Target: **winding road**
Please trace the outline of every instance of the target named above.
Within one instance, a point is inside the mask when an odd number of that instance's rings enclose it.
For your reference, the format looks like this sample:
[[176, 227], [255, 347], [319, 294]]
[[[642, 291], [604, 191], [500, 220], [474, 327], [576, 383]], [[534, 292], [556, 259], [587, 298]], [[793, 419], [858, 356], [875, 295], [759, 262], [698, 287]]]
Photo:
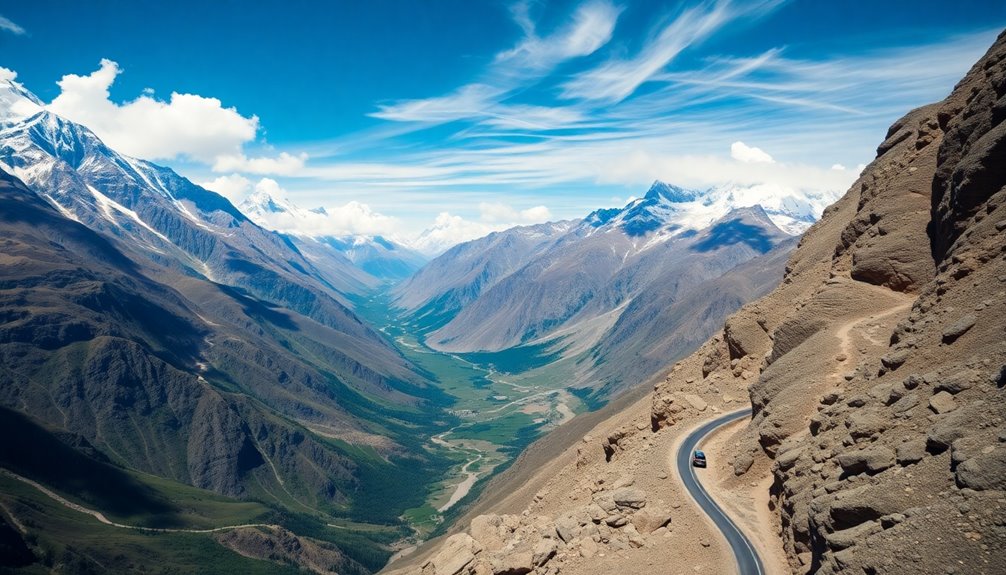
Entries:
[[719, 428], [741, 418], [750, 416], [752, 410], [746, 409], [725, 414], [702, 425], [690, 433], [682, 442], [675, 457], [677, 471], [686, 488], [702, 510], [707, 514], [726, 539], [736, 559], [738, 570], [741, 575], [764, 575], [765, 571], [762, 561], [753, 545], [723, 510], [711, 497], [699, 481], [695, 469], [691, 464], [691, 454], [707, 436]]

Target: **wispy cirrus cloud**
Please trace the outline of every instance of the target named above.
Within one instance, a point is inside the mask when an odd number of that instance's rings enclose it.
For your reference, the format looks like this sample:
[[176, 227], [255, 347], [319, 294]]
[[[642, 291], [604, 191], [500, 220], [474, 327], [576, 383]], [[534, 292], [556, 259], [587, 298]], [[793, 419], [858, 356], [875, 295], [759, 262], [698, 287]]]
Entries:
[[27, 35], [27, 31], [21, 26], [17, 24], [8, 18], [0, 15], [0, 29], [11, 33], [17, 35]]
[[[445, 95], [419, 99], [404, 100], [382, 105], [370, 116], [384, 120], [430, 124], [440, 124], [464, 119], [483, 120], [492, 125], [504, 125], [522, 120], [527, 128], [542, 128], [540, 120], [562, 114], [566, 122], [578, 112], [524, 105], [513, 107], [505, 102], [513, 93], [535, 83], [563, 62], [592, 54], [609, 42], [622, 9], [606, 0], [594, 0], [580, 5], [571, 16], [569, 21], [551, 33], [543, 36], [538, 34], [535, 23], [530, 16], [528, 2], [517, 3], [511, 10], [514, 20], [525, 34], [515, 47], [498, 53], [482, 80], [462, 86]], [[550, 127], [552, 123], [546, 122], [544, 128]]]
[[685, 9], [667, 25], [662, 28], [653, 40], [645, 43], [644, 47], [635, 57], [627, 59], [614, 59], [578, 75], [563, 86], [563, 96], [567, 98], [619, 102], [631, 95], [637, 88], [663, 69], [685, 49], [707, 38], [727, 24], [742, 17], [751, 18], [767, 14], [782, 4], [782, 0], [772, 0], [750, 3], [738, 3], [727, 0], [718, 0], [714, 2], [707, 2]]

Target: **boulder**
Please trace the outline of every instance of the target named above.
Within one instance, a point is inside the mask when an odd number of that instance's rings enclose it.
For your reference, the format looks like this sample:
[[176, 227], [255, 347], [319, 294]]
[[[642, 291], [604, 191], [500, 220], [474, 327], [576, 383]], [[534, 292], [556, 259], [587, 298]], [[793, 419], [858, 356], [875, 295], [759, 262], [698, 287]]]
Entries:
[[958, 406], [952, 394], [946, 391], [940, 391], [931, 397], [929, 401], [929, 406], [935, 413], [940, 414], [948, 413], [955, 410]]
[[442, 549], [431, 561], [435, 575], [457, 575], [475, 559], [475, 555], [482, 551], [482, 546], [474, 539], [466, 533], [459, 533], [448, 538], [443, 545]]
[[857, 474], [865, 472], [871, 474], [878, 473], [891, 467], [895, 464], [896, 456], [894, 451], [886, 447], [874, 447], [842, 454], [838, 458], [838, 463], [847, 474]]
[[580, 526], [578, 521], [569, 516], [562, 516], [555, 521], [555, 529], [558, 536], [564, 543], [570, 543], [576, 535]]
[[670, 523], [672, 519], [670, 511], [666, 509], [655, 506], [650, 506], [633, 514], [631, 518], [631, 523], [639, 533], [648, 534]]
[[533, 553], [529, 550], [522, 550], [520, 551], [504, 551], [493, 553], [490, 557], [489, 563], [492, 570], [493, 575], [523, 575], [531, 572], [534, 568], [533, 557]]
[[534, 547], [532, 553], [532, 562], [535, 566], [540, 567], [550, 560], [556, 553], [557, 549], [557, 544], [555, 540], [551, 539], [541, 539]]
[[973, 370], [962, 370], [944, 378], [934, 387], [938, 391], [945, 391], [951, 394], [955, 395], [960, 392], [969, 389], [974, 385], [977, 375]]
[[733, 464], [733, 468], [735, 476], [739, 476], [744, 474], [750, 469], [754, 462], [754, 456], [750, 453], [741, 453], [735, 457]]
[[938, 454], [950, 448], [953, 442], [958, 439], [965, 436], [967, 431], [972, 426], [964, 411], [960, 411], [953, 413], [933, 426], [928, 433], [926, 439], [926, 447], [927, 451], [934, 454]]
[[504, 547], [506, 539], [510, 532], [503, 524], [501, 516], [495, 515], [480, 515], [472, 520], [469, 531], [472, 537], [478, 541], [486, 549], [490, 551], [498, 551]]
[[707, 404], [704, 400], [696, 395], [692, 394], [685, 394], [685, 399], [694, 409], [701, 412], [706, 410]]
[[867, 537], [882, 530], [881, 524], [875, 521], [868, 521], [854, 527], [825, 535], [825, 538], [830, 548], [834, 550], [839, 550], [848, 548], [860, 542]]
[[849, 434], [855, 439], [872, 437], [886, 430], [890, 424], [890, 420], [873, 411], [863, 411], [852, 414], [846, 421], [846, 426], [849, 430]]
[[908, 441], [899, 445], [896, 451], [896, 460], [898, 464], [904, 466], [916, 463], [920, 461], [925, 457], [926, 451], [926, 445], [925, 440], [919, 439]]
[[942, 339], [944, 343], [952, 343], [962, 335], [972, 328], [976, 324], [977, 320], [976, 316], [972, 314], [969, 314], [962, 317], [942, 331]]
[[646, 493], [641, 489], [629, 487], [625, 487], [612, 491], [611, 496], [614, 502], [618, 507], [625, 508], [640, 509], [646, 505]]
[[991, 451], [982, 453], [963, 462], [956, 467], [956, 480], [959, 487], [973, 489], [977, 491], [990, 490], [1001, 490], [1006, 491], [1006, 449], [999, 447], [993, 447]]

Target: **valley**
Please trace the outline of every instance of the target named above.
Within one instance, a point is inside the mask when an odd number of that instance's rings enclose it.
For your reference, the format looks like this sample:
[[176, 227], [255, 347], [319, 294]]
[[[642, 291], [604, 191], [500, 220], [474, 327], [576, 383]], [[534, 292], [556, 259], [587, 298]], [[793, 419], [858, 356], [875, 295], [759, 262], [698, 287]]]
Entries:
[[407, 510], [404, 517], [420, 538], [433, 533], [457, 504], [478, 493], [474, 488], [510, 462], [532, 441], [586, 409], [586, 405], [564, 387], [563, 367], [557, 353], [549, 353], [549, 346], [526, 346], [495, 353], [446, 353], [429, 348], [425, 343], [427, 332], [418, 321], [393, 305], [387, 289], [354, 299], [354, 310], [380, 332], [412, 363], [434, 382], [451, 398], [445, 410], [457, 419], [456, 425], [431, 437], [429, 448], [442, 450], [455, 462], [448, 476], [433, 486], [425, 505]]

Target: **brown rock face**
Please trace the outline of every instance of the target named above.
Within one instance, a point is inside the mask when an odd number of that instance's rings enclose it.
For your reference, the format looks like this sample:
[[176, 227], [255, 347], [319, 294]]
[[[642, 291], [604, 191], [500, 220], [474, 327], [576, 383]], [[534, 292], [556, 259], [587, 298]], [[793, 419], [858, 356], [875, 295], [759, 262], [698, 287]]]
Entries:
[[[755, 416], [747, 432], [748, 441], [774, 460], [773, 502], [781, 517], [784, 542], [794, 572], [828, 573], [983, 573], [1006, 572], [1006, 534], [1001, 527], [1006, 505], [1006, 404], [1001, 384], [1006, 357], [1006, 222], [1006, 186], [1006, 35], [1001, 35], [987, 55], [972, 68], [946, 101], [912, 111], [892, 126], [875, 159], [851, 190], [805, 236], [792, 258], [784, 284], [769, 296], [741, 310], [727, 325], [751, 325], [755, 313], [773, 341], [769, 350], [763, 342], [756, 353], [767, 354], [759, 379], [750, 389]], [[747, 465], [744, 448], [736, 458], [742, 471]]]

